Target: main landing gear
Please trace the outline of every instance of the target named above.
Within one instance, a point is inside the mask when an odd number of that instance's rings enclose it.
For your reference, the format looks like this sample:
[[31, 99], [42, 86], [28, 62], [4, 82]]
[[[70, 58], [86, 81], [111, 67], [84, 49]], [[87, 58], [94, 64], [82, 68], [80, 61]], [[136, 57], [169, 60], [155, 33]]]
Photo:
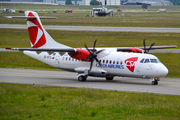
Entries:
[[114, 77], [106, 77], [106, 80], [113, 80]]
[[79, 78], [78, 79], [80, 82], [85, 81], [86, 81], [87, 77], [87, 75], [84, 76], [82, 75], [77, 77]]
[[[80, 82], [86, 81], [86, 80], [88, 76], [86, 75], [80, 75], [77, 77]], [[114, 77], [106, 77], [106, 80], [113, 80]]]
[[157, 85], [159, 80], [159, 78], [151, 78], [150, 80], [152, 85]]

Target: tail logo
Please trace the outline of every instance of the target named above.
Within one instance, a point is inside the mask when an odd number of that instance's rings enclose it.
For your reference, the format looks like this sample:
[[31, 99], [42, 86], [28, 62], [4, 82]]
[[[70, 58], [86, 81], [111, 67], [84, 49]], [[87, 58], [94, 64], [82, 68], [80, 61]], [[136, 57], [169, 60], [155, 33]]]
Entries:
[[[31, 43], [32, 48], [38, 48], [42, 46], [46, 43], [46, 40], [45, 35], [43, 29], [41, 25], [37, 19], [38, 18], [28, 18], [27, 21], [29, 35]], [[29, 12], [28, 17], [36, 17], [32, 14], [34, 13]]]
[[125, 62], [127, 68], [132, 72], [134, 72], [135, 67], [135, 63], [138, 59], [138, 57], [131, 57], [133, 58], [126, 59]]

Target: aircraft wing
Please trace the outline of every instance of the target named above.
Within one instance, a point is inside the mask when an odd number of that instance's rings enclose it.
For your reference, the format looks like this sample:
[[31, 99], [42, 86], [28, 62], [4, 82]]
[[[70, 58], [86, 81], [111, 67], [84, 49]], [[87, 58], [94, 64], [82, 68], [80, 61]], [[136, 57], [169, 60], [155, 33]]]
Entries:
[[[176, 48], [178, 46], [174, 45], [169, 45], [171, 46], [153, 46], [152, 45], [151, 50], [158, 49], [163, 49], [172, 48]], [[144, 47], [138, 47], [136, 48], [143, 49], [144, 51]], [[149, 49], [151, 47], [146, 47], [146, 49]]]
[[169, 46], [154, 46], [150, 47], [150, 46], [143, 48], [145, 47], [130, 47], [122, 48], [124, 47], [120, 48], [122, 47], [118, 48], [117, 47], [117, 51], [128, 52], [137, 52], [142, 53], [142, 51], [146, 49], [147, 50], [152, 49], [150, 50], [161, 49], [174, 48], [178, 47], [175, 45], [171, 45]]
[[[6, 50], [10, 50], [23, 51], [47, 51], [62, 52], [76, 52], [77, 50], [73, 48], [6, 48]], [[132, 52], [133, 49], [138, 49], [145, 50], [144, 47], [118, 47], [120, 48], [116, 47], [118, 48], [99, 48], [100, 49], [106, 49], [112, 51], [110, 50], [114, 50], [116, 49], [116, 51], [128, 52]], [[175, 45], [172, 45], [168, 46], [153, 46], [152, 45], [151, 50], [160, 49], [174, 48], [178, 47]], [[146, 47], [146, 51], [147, 50], [151, 47], [149, 46], [150, 47]], [[90, 48], [89, 50], [94, 50]], [[96, 50], [97, 52], [97, 49]]]
[[6, 50], [10, 50], [23, 51], [48, 51], [61, 52], [76, 52], [76, 49], [70, 48], [6, 48]]

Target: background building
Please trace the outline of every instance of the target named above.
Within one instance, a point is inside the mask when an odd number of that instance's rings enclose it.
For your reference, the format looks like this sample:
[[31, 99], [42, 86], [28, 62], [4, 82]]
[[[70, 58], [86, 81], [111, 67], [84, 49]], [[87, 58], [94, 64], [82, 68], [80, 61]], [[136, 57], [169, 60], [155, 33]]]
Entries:
[[173, 3], [168, 0], [121, 0], [121, 5], [142, 5], [144, 3], [148, 4], [152, 6], [162, 6], [173, 5]]
[[[173, 5], [173, 3], [171, 2], [168, 1], [170, 0], [98, 0], [96, 1], [102, 2], [103, 5], [143, 5], [141, 4], [146, 3], [152, 6], [158, 6]], [[3, 2], [16, 2], [23, 3], [21, 2], [25, 3], [34, 2], [46, 4], [56, 4], [65, 5], [65, 1], [67, 0], [0, 0], [1, 4]], [[71, 0], [72, 2], [72, 4], [77, 5], [90, 5], [90, 1], [92, 0]]]

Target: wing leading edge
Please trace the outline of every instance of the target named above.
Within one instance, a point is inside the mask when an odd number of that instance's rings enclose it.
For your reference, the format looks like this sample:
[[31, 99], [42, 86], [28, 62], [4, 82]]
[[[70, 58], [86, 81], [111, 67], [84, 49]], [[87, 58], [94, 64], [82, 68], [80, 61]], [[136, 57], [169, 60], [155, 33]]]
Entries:
[[[73, 48], [6, 48], [6, 50], [10, 50], [23, 51], [47, 51], [62, 52], [76, 52], [77, 50]], [[128, 48], [117, 48], [116, 47], [117, 51], [128, 52], [133, 52], [133, 50], [138, 49], [144, 50], [144, 47], [132, 47], [132, 48], [130, 47]], [[178, 47], [175, 45], [172, 45], [168, 46], [153, 46], [151, 49], [151, 50], [160, 49], [174, 48]], [[146, 47], [146, 49], [148, 49], [151, 47]], [[103, 48], [101, 49], [105, 49], [107, 48]]]

